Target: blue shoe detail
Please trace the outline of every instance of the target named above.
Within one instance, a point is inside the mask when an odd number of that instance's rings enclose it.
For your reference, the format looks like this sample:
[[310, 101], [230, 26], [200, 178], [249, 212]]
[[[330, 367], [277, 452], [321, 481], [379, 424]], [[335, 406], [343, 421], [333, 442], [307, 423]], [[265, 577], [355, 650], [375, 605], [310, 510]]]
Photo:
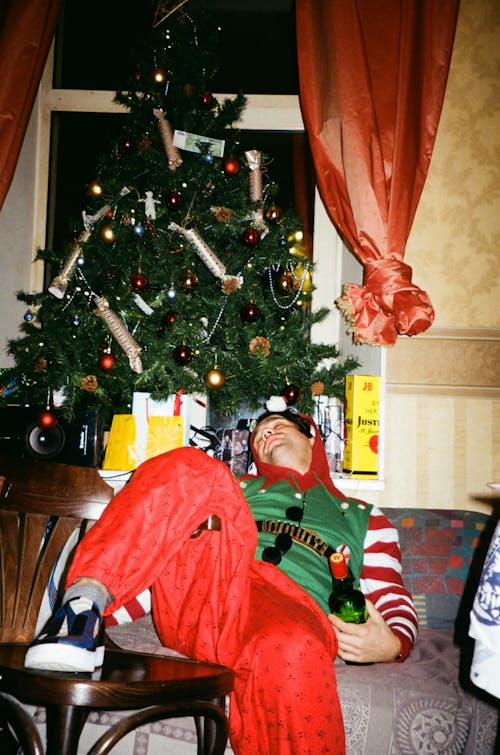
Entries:
[[102, 618], [96, 605], [86, 598], [75, 598], [59, 608], [40, 635], [32, 644], [26, 654], [24, 667], [45, 670], [83, 672], [90, 672], [102, 664], [104, 655]]

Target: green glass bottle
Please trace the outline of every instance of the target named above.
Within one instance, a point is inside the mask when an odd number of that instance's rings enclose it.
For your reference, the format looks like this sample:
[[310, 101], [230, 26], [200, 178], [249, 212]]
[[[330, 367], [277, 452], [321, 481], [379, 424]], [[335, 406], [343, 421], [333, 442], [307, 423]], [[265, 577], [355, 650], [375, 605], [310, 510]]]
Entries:
[[367, 613], [365, 599], [363, 593], [358, 588], [354, 587], [352, 574], [349, 570], [344, 556], [340, 553], [334, 553], [329, 556], [329, 561], [332, 577], [333, 590], [329, 598], [329, 605], [331, 612], [346, 622], [357, 623], [365, 623], [367, 619]]

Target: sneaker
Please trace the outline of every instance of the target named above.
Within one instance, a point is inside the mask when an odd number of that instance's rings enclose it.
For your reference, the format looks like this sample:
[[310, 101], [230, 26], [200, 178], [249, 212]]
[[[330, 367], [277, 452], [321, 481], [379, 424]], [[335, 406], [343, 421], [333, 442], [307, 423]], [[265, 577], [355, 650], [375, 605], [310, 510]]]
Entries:
[[102, 618], [97, 607], [90, 599], [81, 597], [63, 604], [49, 621], [45, 629], [31, 645], [26, 654], [24, 667], [45, 670], [79, 672], [92, 672], [97, 667], [102, 665], [104, 656], [104, 647], [102, 643]]

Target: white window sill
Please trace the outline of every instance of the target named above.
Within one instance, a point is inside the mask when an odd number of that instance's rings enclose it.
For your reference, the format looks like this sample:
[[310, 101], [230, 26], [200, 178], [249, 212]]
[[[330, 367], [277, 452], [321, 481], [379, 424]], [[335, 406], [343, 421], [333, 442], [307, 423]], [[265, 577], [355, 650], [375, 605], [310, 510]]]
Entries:
[[360, 479], [347, 476], [332, 476], [333, 483], [340, 491], [346, 494], [351, 494], [358, 491], [384, 491], [384, 480], [379, 478], [375, 479]]
[[[380, 491], [384, 490], [384, 479], [359, 479], [346, 476], [332, 476], [333, 484], [342, 492], [348, 494], [354, 493], [360, 491]], [[130, 477], [132, 473], [131, 471], [113, 470], [107, 470], [99, 469], [99, 472], [102, 477], [114, 490], [116, 494], [123, 487]]]

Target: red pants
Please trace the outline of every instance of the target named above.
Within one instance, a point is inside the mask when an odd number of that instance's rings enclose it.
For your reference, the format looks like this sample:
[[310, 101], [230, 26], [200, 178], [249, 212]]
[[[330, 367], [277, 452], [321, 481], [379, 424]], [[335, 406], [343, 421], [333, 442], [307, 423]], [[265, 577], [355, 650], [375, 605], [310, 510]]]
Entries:
[[[78, 548], [68, 575], [67, 584], [82, 576], [98, 579], [108, 588], [114, 600], [105, 612], [109, 614], [150, 586], [152, 591], [152, 613], [161, 643], [191, 657], [230, 666], [236, 673], [235, 687], [230, 699], [230, 741], [237, 755], [318, 755], [322, 753], [345, 753], [344, 733], [333, 664], [337, 648], [334, 632], [321, 608], [306, 593], [275, 566], [254, 559], [258, 531], [238, 483], [225, 465], [192, 448], [183, 448], [151, 459], [139, 467], [126, 487], [117, 494]], [[222, 531], [206, 531], [194, 540], [190, 535], [212, 513], [222, 520]]]

